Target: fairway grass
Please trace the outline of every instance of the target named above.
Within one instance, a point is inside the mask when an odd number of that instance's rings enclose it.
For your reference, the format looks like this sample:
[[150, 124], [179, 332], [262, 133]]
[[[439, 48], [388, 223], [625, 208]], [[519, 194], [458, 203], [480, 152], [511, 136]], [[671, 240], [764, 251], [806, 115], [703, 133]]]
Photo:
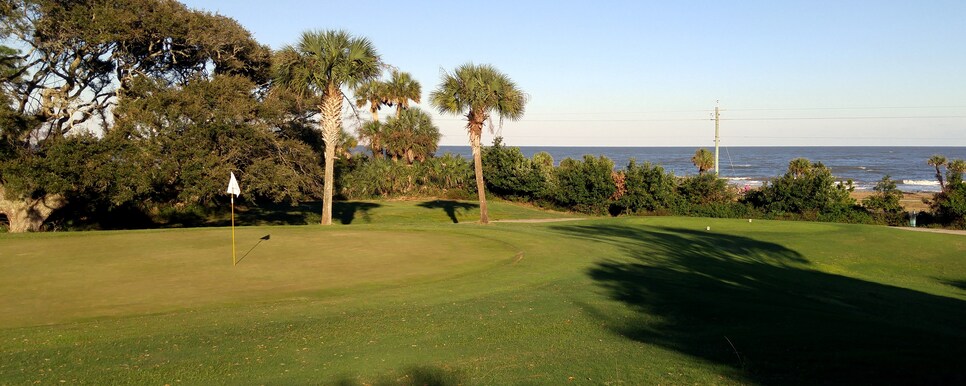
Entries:
[[[339, 225], [448, 223], [478, 223], [480, 218], [479, 203], [472, 201], [426, 198], [420, 199], [419, 198], [376, 201], [334, 201], [333, 206], [333, 223]], [[293, 207], [282, 205], [261, 207], [253, 206], [242, 206], [236, 214], [236, 225], [296, 225], [319, 224], [321, 217], [321, 202], [310, 202]], [[488, 200], [488, 211], [490, 220], [547, 219], [570, 217], [567, 213], [553, 211], [501, 200]], [[222, 217], [215, 218], [209, 225], [230, 225], [230, 220], [226, 212]]]
[[[453, 224], [446, 216], [434, 222], [386, 221], [328, 227], [314, 226], [242, 227], [237, 230], [239, 256], [251, 250], [235, 268], [231, 266], [230, 228], [141, 231], [0, 235], [0, 383], [177, 384], [802, 384], [964, 383], [962, 363], [966, 350], [966, 236], [906, 232], [883, 227], [814, 223], [665, 217], [600, 219], [560, 223]], [[383, 210], [399, 204], [403, 214], [417, 204], [378, 203]], [[380, 219], [406, 219], [387, 210]]]

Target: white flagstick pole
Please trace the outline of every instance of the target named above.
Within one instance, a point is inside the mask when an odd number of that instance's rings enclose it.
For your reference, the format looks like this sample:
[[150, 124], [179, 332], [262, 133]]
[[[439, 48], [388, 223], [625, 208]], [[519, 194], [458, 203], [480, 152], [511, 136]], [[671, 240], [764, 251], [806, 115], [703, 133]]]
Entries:
[[240, 194], [240, 189], [236, 179], [232, 171], [230, 174], [230, 179], [228, 187], [226, 191], [230, 195], [231, 199], [231, 216], [232, 238], [232, 256], [233, 266], [237, 265], [235, 242], [234, 219], [234, 197]]
[[232, 250], [233, 266], [237, 266], [236, 255], [235, 243], [234, 220], [233, 209], [234, 195], [231, 195], [231, 214], [232, 236]]

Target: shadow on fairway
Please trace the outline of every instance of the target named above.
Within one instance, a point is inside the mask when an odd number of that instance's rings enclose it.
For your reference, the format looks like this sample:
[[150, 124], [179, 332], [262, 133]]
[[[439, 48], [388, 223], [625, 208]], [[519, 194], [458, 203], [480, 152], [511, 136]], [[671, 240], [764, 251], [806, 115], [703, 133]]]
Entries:
[[966, 301], [811, 270], [808, 261], [798, 252], [777, 244], [747, 238], [686, 229], [611, 225], [555, 226], [554, 229], [566, 235], [617, 245], [627, 257], [598, 262], [587, 272], [611, 298], [628, 305], [636, 316], [621, 318], [603, 309], [591, 311], [616, 333], [640, 342], [660, 345], [707, 361], [733, 367], [733, 375], [744, 382], [767, 384], [966, 384], [962, 363], [966, 355]]
[[944, 283], [944, 284], [952, 286], [964, 291], [966, 291], [966, 280], [940, 280], [940, 282]]
[[[283, 203], [264, 203], [260, 205], [248, 207], [246, 211], [237, 213], [236, 220], [236, 225], [306, 225], [318, 218], [321, 211], [321, 204], [318, 202], [305, 202], [294, 206]], [[221, 226], [227, 225], [223, 220]]]
[[364, 382], [347, 376], [343, 376], [334, 383], [340, 386], [359, 386], [364, 385], [387, 386], [408, 386], [412, 385], [427, 386], [451, 386], [465, 384], [464, 376], [460, 372], [443, 369], [438, 367], [428, 366], [416, 366], [405, 369], [402, 373], [391, 376], [385, 376], [373, 382]]
[[382, 205], [374, 203], [351, 201], [339, 201], [337, 202], [333, 202], [333, 218], [338, 220], [342, 224], [351, 224], [355, 219], [357, 211], [361, 214], [362, 220], [363, 222], [367, 223], [371, 222], [369, 211], [375, 208], [381, 207]]
[[434, 201], [429, 201], [418, 204], [419, 207], [430, 209], [443, 209], [444, 211], [453, 223], [458, 223], [457, 215], [457, 211], [462, 211], [464, 214], [467, 210], [478, 208], [480, 204], [466, 203], [449, 200], [432, 200]]

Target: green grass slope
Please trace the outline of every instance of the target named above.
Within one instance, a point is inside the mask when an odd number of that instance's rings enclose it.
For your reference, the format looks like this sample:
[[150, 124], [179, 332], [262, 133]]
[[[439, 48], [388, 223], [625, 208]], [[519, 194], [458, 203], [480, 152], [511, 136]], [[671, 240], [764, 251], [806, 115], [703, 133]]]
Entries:
[[[473, 200], [423, 199], [380, 201], [337, 201], [333, 203], [333, 223], [341, 225], [384, 224], [447, 223], [472, 223], [480, 221], [479, 204]], [[241, 206], [236, 215], [236, 225], [292, 225], [319, 224], [321, 217], [321, 203], [313, 202], [293, 207], [284, 205], [256, 206]], [[500, 200], [488, 200], [490, 220], [536, 219], [560, 218], [571, 216], [565, 213], [546, 210]], [[230, 220], [227, 214], [208, 221], [209, 225], [229, 225]]]
[[360, 223], [352, 227], [243, 227], [238, 230], [240, 265], [231, 267], [230, 229], [0, 235], [0, 383], [181, 384], [619, 384], [789, 384], [960, 383], [965, 381], [961, 366], [966, 350], [966, 236], [915, 233], [881, 227], [813, 223], [687, 218], [623, 218], [535, 224], [455, 225], [445, 219], [435, 223], [398, 224]]

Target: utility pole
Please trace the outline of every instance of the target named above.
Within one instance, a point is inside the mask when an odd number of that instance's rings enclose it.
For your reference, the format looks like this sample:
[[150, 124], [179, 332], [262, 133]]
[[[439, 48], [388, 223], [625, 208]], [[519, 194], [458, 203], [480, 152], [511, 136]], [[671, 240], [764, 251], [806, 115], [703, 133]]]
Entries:
[[719, 131], [719, 125], [720, 117], [719, 104], [718, 106], [719, 101], [716, 101], [716, 105], [714, 110], [715, 132], [715, 163], [714, 161], [715, 174], [718, 175], [719, 173], [719, 146], [720, 142]]

